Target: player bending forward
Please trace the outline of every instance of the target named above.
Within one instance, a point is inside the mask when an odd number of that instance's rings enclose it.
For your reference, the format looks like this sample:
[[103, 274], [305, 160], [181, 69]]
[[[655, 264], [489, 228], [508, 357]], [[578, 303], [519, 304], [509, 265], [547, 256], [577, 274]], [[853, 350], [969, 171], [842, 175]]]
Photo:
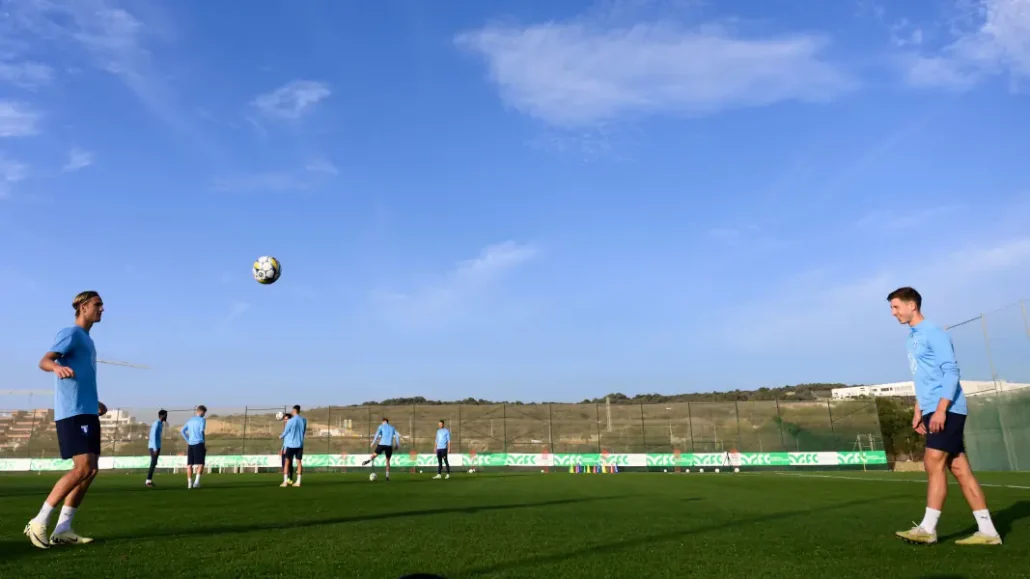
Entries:
[[163, 409], [158, 411], [158, 418], [152, 425], [150, 430], [148, 446], [151, 458], [151, 462], [145, 484], [148, 487], [153, 487], [153, 476], [160, 455], [163, 430], [164, 425], [167, 420], [167, 411]]
[[196, 410], [196, 415], [190, 418], [182, 428], [181, 432], [188, 445], [187, 452], [187, 489], [200, 488], [200, 480], [204, 467], [206, 455], [205, 435], [206, 427], [205, 415], [207, 410], [204, 405], [199, 405]]
[[438, 430], [436, 434], [436, 452], [438, 463], [438, 473], [433, 479], [441, 479], [444, 464], [446, 464], [446, 479], [450, 478], [449, 454], [451, 437], [450, 432], [445, 426], [445, 422], [441, 419], [438, 424]]
[[[95, 323], [101, 321], [104, 305], [98, 293], [93, 290], [78, 293], [72, 304], [76, 315], [75, 324], [60, 331], [57, 335], [54, 344], [39, 362], [39, 369], [55, 374], [55, 425], [62, 460], [72, 459], [72, 469], [56, 483], [36, 517], [29, 521], [24, 530], [33, 545], [44, 550], [55, 544], [90, 544], [94, 539], [77, 535], [72, 528], [72, 520], [98, 471], [98, 458], [101, 453], [101, 440], [99, 416], [106, 413], [106, 407], [99, 402], [96, 375], [96, 349], [89, 332]], [[63, 506], [53, 533], [48, 539], [46, 533], [52, 511], [63, 502]]]
[[[305, 418], [301, 416], [301, 410], [299, 405], [295, 405], [293, 415], [288, 420], [283, 432], [280, 437], [284, 442], [284, 458], [285, 462], [283, 470], [284, 481], [280, 486], [286, 487], [292, 484], [297, 487], [301, 486], [303, 450], [307, 424]], [[289, 473], [293, 470], [293, 463], [296, 459], [295, 480], [291, 482]]]
[[965, 452], [963, 436], [967, 410], [967, 403], [960, 384], [960, 374], [951, 339], [945, 330], [925, 320], [921, 312], [922, 297], [914, 288], [904, 287], [891, 292], [888, 297], [892, 314], [900, 323], [910, 326], [910, 333], [906, 343], [910, 368], [913, 375], [917, 400], [912, 425], [916, 432], [926, 436], [924, 466], [928, 478], [927, 505], [922, 523], [896, 535], [909, 542], [929, 544], [937, 542], [936, 528], [947, 493], [947, 470], [956, 478], [976, 520], [979, 530], [969, 537], [955, 542], [960, 545], [1000, 545], [1002, 541], [991, 519], [982, 489], [974, 475]]
[[378, 428], [372, 441], [371, 445], [375, 450], [371, 457], [362, 463], [363, 466], [373, 462], [375, 458], [382, 454], [386, 457], [385, 477], [388, 482], [390, 475], [390, 467], [393, 450], [399, 446], [400, 438], [396, 429], [389, 423], [388, 419], [384, 417], [381, 424]]

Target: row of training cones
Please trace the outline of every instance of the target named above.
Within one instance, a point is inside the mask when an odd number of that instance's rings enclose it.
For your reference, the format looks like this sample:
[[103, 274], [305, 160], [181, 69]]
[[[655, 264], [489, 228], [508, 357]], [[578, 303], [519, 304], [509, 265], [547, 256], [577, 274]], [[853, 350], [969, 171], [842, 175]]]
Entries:
[[587, 466], [583, 465], [570, 465], [569, 470], [569, 474], [584, 473], [619, 473], [618, 466], [614, 464], [606, 464], [602, 465]]

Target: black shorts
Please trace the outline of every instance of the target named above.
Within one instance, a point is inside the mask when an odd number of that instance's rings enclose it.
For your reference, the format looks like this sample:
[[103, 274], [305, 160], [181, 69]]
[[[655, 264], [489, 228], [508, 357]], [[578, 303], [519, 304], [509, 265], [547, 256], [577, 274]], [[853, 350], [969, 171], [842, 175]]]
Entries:
[[375, 452], [376, 455], [385, 455], [387, 459], [391, 458], [393, 453], [393, 447], [390, 445], [377, 445]]
[[447, 458], [448, 456], [448, 450], [446, 449], [437, 449], [436, 453], [438, 458]]
[[189, 445], [187, 451], [187, 466], [200, 465], [204, 465], [206, 456], [206, 447], [204, 443], [201, 443], [193, 445]]
[[298, 460], [303, 460], [303, 446], [298, 448], [286, 448], [284, 455], [284, 460], [287, 461], [295, 459]]
[[82, 414], [55, 421], [55, 425], [62, 459], [70, 459], [77, 455], [90, 454], [101, 455], [101, 429], [98, 415]]
[[964, 427], [966, 419], [965, 415], [950, 412], [946, 412], [945, 424], [942, 431], [935, 433], [930, 433], [930, 422], [933, 412], [925, 414], [922, 418], [923, 424], [927, 431], [925, 446], [929, 449], [939, 450], [954, 456], [965, 452], [964, 441]]

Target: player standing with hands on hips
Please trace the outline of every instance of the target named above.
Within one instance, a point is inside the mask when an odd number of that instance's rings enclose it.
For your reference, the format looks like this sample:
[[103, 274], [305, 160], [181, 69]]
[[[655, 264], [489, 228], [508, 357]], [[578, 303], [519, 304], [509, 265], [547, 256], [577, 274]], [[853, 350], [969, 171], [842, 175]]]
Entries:
[[[37, 516], [27, 524], [24, 531], [34, 546], [44, 549], [57, 544], [84, 544], [93, 542], [92, 538], [79, 536], [72, 530], [71, 522], [98, 471], [98, 458], [101, 453], [100, 417], [108, 410], [98, 399], [95, 345], [90, 335], [92, 326], [101, 321], [105, 305], [96, 291], [83, 291], [75, 297], [72, 304], [76, 315], [75, 324], [60, 331], [57, 335], [54, 344], [39, 362], [39, 369], [55, 374], [55, 425], [62, 459], [72, 459], [72, 469], [56, 483]], [[64, 501], [54, 533], [48, 539], [46, 533], [52, 511]]]
[[451, 437], [450, 432], [445, 426], [445, 422], [441, 419], [438, 424], [438, 430], [436, 434], [436, 451], [438, 462], [438, 473], [433, 479], [441, 479], [444, 464], [446, 463], [446, 471], [447, 469], [446, 479], [450, 478], [449, 454]]
[[937, 543], [936, 528], [947, 493], [947, 470], [956, 478], [976, 520], [979, 530], [969, 537], [955, 542], [960, 545], [1001, 545], [1002, 541], [991, 519], [982, 489], [973, 473], [965, 451], [963, 438], [967, 409], [966, 399], [960, 384], [960, 374], [951, 339], [946, 331], [926, 320], [921, 312], [922, 297], [914, 288], [902, 287], [887, 295], [892, 315], [901, 323], [911, 327], [906, 346], [917, 399], [912, 426], [920, 434], [926, 437], [924, 465], [928, 480], [927, 505], [923, 521], [912, 529], [896, 533], [898, 537], [910, 542], [928, 544]]

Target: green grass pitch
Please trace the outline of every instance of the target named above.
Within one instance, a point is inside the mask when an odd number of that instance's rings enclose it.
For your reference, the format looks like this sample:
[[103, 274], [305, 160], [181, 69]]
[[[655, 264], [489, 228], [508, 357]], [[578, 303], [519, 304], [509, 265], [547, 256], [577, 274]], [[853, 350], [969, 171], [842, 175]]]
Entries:
[[301, 488], [279, 488], [279, 475], [205, 475], [202, 489], [186, 490], [185, 475], [158, 475], [155, 489], [144, 488], [142, 474], [101, 472], [76, 519], [76, 531], [97, 538], [92, 545], [35, 550], [21, 533], [26, 521], [36, 513], [56, 477], [52, 475], [0, 475], [0, 577], [84, 578], [325, 577], [395, 578], [416, 572], [433, 573], [450, 579], [468, 577], [655, 577], [782, 578], [786, 577], [987, 579], [1025, 577], [1030, 559], [1030, 475], [999, 473], [980, 476], [1006, 545], [998, 547], [958, 547], [953, 540], [975, 530], [970, 512], [954, 483], [938, 530], [941, 544], [913, 547], [892, 536], [923, 516], [924, 488], [917, 475], [883, 473], [707, 474], [622, 473], [613, 475], [551, 473], [457, 473], [448, 481], [431, 480], [431, 474], [395, 474], [392, 482], [369, 482], [366, 474], [307, 474]]

